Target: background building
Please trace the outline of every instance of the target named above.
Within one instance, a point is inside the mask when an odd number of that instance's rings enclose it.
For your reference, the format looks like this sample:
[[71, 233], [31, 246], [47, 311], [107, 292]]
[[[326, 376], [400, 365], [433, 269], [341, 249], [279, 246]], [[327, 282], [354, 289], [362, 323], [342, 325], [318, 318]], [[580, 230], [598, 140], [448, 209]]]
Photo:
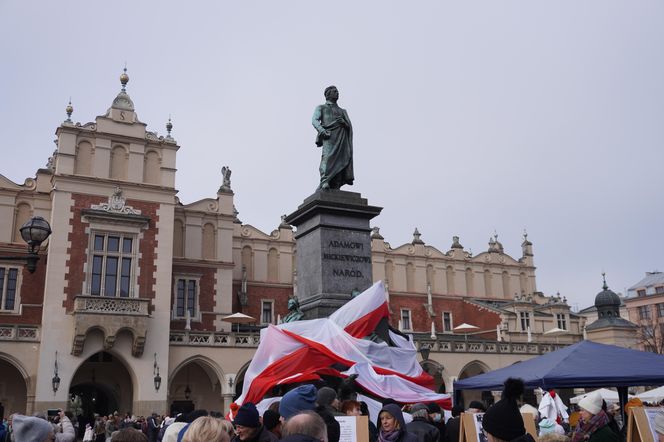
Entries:
[[[156, 134], [140, 121], [126, 87], [129, 77], [121, 75], [122, 88], [105, 114], [86, 124], [71, 121], [72, 107], [67, 107], [68, 118], [56, 129], [56, 150], [44, 168], [20, 185], [0, 177], [0, 253], [6, 256], [22, 254], [25, 248], [18, 229], [33, 215], [49, 220], [53, 231], [34, 275], [27, 272], [24, 265], [0, 258], [0, 412], [31, 412], [65, 405], [72, 396], [81, 396], [85, 412], [132, 411], [137, 414], [199, 408], [226, 410], [241, 385], [245, 370], [259, 341], [258, 328], [275, 323], [288, 312], [287, 301], [297, 290], [296, 248], [291, 227], [282, 221], [268, 234], [240, 221], [235, 208], [230, 169], [224, 168], [221, 180], [211, 190], [213, 197], [186, 204], [178, 200], [176, 186], [176, 159], [179, 148], [168, 121], [165, 135]], [[384, 279], [389, 289], [392, 323], [414, 336], [421, 351], [423, 367], [435, 377], [440, 391], [449, 391], [454, 380], [512, 364], [581, 339], [584, 319], [572, 313], [564, 298], [547, 297], [537, 291], [532, 243], [524, 236], [521, 258], [507, 256], [496, 235], [490, 239], [487, 251], [474, 256], [455, 237], [447, 253], [425, 244], [416, 228], [412, 242], [392, 249], [375, 227], [372, 237], [373, 279]], [[225, 316], [240, 312], [256, 318], [254, 324], [235, 324], [224, 320]]]

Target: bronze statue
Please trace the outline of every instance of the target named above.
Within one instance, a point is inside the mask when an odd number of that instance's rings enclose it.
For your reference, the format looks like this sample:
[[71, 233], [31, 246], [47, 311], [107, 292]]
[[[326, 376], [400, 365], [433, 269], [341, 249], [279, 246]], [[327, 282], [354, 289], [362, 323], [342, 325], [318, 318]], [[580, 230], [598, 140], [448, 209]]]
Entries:
[[312, 119], [312, 123], [318, 133], [316, 140], [316, 145], [322, 148], [322, 153], [320, 167], [320, 182], [319, 189], [325, 190], [332, 189], [339, 189], [345, 184], [352, 185], [354, 180], [353, 165], [352, 126], [346, 110], [341, 108], [336, 104], [340, 94], [335, 86], [329, 86], [324, 93], [327, 102], [316, 107]]
[[295, 297], [290, 297], [288, 301], [288, 305], [289, 313], [284, 317], [283, 322], [290, 322], [297, 321], [303, 318], [304, 314], [299, 307], [300, 307], [298, 299], [294, 296]]

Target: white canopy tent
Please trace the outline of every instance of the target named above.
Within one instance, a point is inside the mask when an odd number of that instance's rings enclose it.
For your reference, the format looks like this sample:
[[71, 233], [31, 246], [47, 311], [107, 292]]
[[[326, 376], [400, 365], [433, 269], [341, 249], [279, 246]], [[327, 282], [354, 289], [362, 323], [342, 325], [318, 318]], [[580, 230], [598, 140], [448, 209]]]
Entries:
[[[615, 403], [619, 402], [619, 396], [617, 391], [604, 388], [601, 388], [596, 390], [573, 397], [570, 399], [570, 403], [576, 404], [584, 397], [596, 391], [599, 392], [602, 398], [605, 402], [610, 403]], [[629, 395], [630, 399], [634, 395]]]
[[664, 399], [664, 386], [662, 386], [639, 394], [635, 396], [645, 402], [653, 402], [658, 403]]

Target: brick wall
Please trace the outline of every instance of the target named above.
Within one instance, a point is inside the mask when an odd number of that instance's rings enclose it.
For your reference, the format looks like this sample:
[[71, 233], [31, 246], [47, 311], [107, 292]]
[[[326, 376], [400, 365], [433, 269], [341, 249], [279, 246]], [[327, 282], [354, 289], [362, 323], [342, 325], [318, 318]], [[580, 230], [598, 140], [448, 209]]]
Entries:
[[[21, 314], [4, 314], [0, 315], [0, 323], [9, 325], [10, 324], [40, 325], [42, 317], [44, 293], [45, 281], [45, 272], [47, 257], [45, 254], [40, 256], [35, 272], [31, 274], [24, 265], [21, 275], [21, 284], [18, 292], [20, 297], [21, 309]], [[10, 256], [25, 256], [27, 247], [19, 252], [2, 252], [3, 255]], [[15, 263], [22, 266], [25, 263]], [[10, 263], [7, 267], [12, 267]]]
[[[199, 285], [199, 298], [198, 307], [201, 314], [201, 321], [191, 321], [191, 329], [199, 331], [211, 331], [215, 330], [214, 322], [216, 315], [212, 313], [215, 309], [216, 305], [215, 299], [216, 295], [215, 287], [216, 281], [216, 269], [208, 267], [199, 267], [192, 265], [173, 265], [173, 275], [183, 274], [200, 276]], [[184, 330], [186, 325], [186, 320], [171, 320], [171, 330]], [[175, 294], [172, 290], [171, 297], [171, 306], [175, 305]]]
[[233, 312], [241, 312], [257, 319], [257, 323], [260, 323], [262, 314], [261, 305], [261, 300], [274, 300], [274, 319], [275, 323], [278, 315], [285, 317], [288, 313], [288, 298], [292, 295], [293, 291], [292, 286], [285, 287], [281, 286], [259, 285], [252, 285], [250, 282], [247, 287], [248, 295], [248, 305], [241, 308], [237, 294], [241, 287], [241, 281], [236, 281], [233, 285]]
[[427, 296], [405, 295], [397, 295], [390, 293], [390, 305], [392, 312], [390, 320], [391, 324], [396, 327], [400, 318], [401, 309], [411, 309], [411, 320], [413, 331], [426, 333], [431, 331], [431, 322], [435, 321], [435, 328], [438, 333], [443, 331], [442, 315], [443, 311], [452, 312], [453, 328], [465, 322], [477, 326], [481, 330], [487, 330], [487, 333], [477, 335], [486, 338], [495, 339], [497, 325], [501, 322], [500, 317], [497, 313], [483, 309], [457, 298], [444, 298], [436, 297], [432, 299], [434, 312], [436, 316], [432, 318], [424, 307], [427, 302]]
[[[62, 305], [69, 311], [73, 310], [74, 297], [80, 294], [85, 279], [84, 266], [88, 258], [86, 254], [89, 240], [86, 230], [89, 224], [83, 221], [81, 211], [89, 208], [93, 205], [107, 201], [107, 197], [78, 194], [72, 194], [73, 205], [70, 210], [73, 214], [70, 224], [73, 228], [68, 237], [70, 245], [67, 251], [67, 264], [69, 271], [65, 278], [67, 282], [64, 288], [65, 298]], [[142, 215], [150, 218], [148, 228], [142, 231], [142, 236], [138, 246], [140, 257], [138, 262], [139, 276], [137, 281], [139, 298], [155, 299], [154, 285], [156, 281], [155, 275], [156, 271], [156, 253], [158, 229], [155, 227], [158, 220], [157, 212], [160, 204], [133, 200], [127, 200], [126, 204], [140, 211]]]

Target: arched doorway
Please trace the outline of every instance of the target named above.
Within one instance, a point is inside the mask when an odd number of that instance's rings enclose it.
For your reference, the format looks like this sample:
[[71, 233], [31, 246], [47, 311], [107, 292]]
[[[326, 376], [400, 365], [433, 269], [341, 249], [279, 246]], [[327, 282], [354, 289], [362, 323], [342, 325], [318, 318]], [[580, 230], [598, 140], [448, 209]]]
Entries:
[[132, 410], [133, 402], [133, 392], [132, 377], [123, 362], [112, 353], [102, 351], [92, 355], [79, 366], [72, 380], [69, 392], [70, 398], [77, 398], [80, 402], [80, 409], [74, 411], [84, 416], [90, 416], [94, 413], [108, 415], [117, 411], [121, 415]]
[[27, 386], [23, 375], [19, 369], [11, 362], [0, 355], [0, 411], [0, 421], [5, 418], [11, 413], [18, 412], [23, 414], [27, 412]]
[[[491, 391], [467, 390], [463, 390], [462, 395], [463, 404], [466, 408], [470, 402], [475, 400], [480, 401], [487, 407], [493, 404], [494, 400]], [[476, 361], [469, 362], [461, 371], [458, 378], [460, 380], [488, 372], [490, 368], [480, 361]]]
[[169, 382], [169, 397], [171, 413], [187, 412], [196, 409], [205, 409], [211, 412], [224, 412], [222, 381], [223, 377], [220, 369], [213, 361], [200, 357], [196, 357], [186, 361], [176, 368]]

